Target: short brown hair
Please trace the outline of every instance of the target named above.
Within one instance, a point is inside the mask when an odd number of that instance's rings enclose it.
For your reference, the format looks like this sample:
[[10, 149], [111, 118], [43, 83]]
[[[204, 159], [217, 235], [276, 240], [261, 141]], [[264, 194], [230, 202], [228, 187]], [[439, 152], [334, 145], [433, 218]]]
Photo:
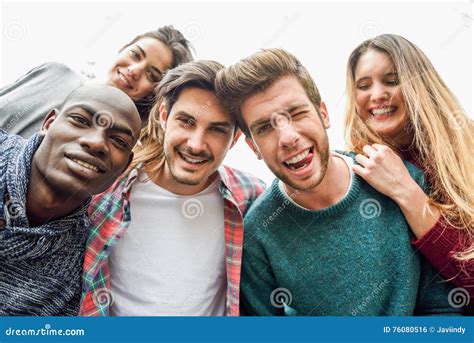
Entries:
[[225, 108], [235, 117], [238, 124], [241, 129], [247, 137], [251, 136], [248, 126], [243, 119], [240, 109], [240, 106], [248, 97], [266, 90], [278, 80], [285, 76], [295, 76], [305, 90], [308, 97], [313, 104], [318, 109], [321, 103], [321, 97], [315, 83], [307, 70], [295, 56], [288, 52], [282, 49], [265, 49], [254, 54], [219, 72], [216, 79], [216, 94]]

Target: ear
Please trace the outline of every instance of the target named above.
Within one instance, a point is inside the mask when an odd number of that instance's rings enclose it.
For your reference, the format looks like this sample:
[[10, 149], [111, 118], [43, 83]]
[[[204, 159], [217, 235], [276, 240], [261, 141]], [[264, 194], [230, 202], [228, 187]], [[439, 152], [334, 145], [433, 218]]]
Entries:
[[242, 134], [242, 131], [239, 129], [237, 129], [237, 131], [234, 136], [232, 143], [229, 149], [233, 147], [235, 146], [233, 145], [235, 145]]
[[247, 144], [252, 150], [256, 155], [259, 160], [262, 160], [262, 157], [259, 151], [257, 146], [255, 144], [252, 138], [246, 137], [246, 139], [245, 139]]
[[163, 100], [159, 106], [159, 114], [160, 124], [163, 130], [164, 132], [166, 128], [167, 117], [168, 119], [168, 114], [165, 107], [165, 103]]
[[328, 129], [330, 126], [329, 116], [325, 102], [321, 101], [320, 108], [320, 112], [321, 118], [325, 128]]
[[45, 135], [51, 125], [57, 117], [59, 111], [58, 110], [54, 108], [48, 113], [43, 121], [42, 127], [40, 133], [42, 134], [40, 135]]

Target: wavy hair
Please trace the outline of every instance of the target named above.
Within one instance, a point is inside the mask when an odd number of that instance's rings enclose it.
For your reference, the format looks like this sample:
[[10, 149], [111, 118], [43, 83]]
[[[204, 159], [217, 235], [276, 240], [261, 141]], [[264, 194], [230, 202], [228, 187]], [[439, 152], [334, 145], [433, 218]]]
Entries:
[[[357, 114], [355, 103], [355, 70], [361, 56], [369, 50], [374, 50], [386, 54], [390, 59], [399, 77], [400, 87], [410, 120], [409, 129], [414, 136], [410, 147], [416, 161], [426, 173], [430, 187], [430, 204], [438, 208], [445, 219], [457, 228], [466, 232], [470, 242], [474, 240], [474, 160], [472, 156], [474, 149], [474, 124], [464, 111], [454, 95], [443, 81], [425, 54], [415, 45], [403, 37], [392, 34], [384, 34], [363, 42], [351, 53], [347, 65], [347, 104], [344, 124], [345, 136], [348, 149], [361, 153], [363, 145], [377, 143], [387, 144], [400, 153], [400, 148], [386, 141], [370, 128]], [[457, 257], [464, 260], [474, 258], [474, 244], [467, 242], [467, 250], [457, 253]]]

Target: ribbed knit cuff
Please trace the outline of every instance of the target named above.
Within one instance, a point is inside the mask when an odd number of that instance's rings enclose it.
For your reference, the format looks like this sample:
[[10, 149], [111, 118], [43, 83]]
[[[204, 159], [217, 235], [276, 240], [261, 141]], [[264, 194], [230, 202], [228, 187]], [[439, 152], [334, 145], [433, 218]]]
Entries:
[[412, 240], [413, 246], [427, 256], [432, 255], [451, 257], [453, 252], [459, 252], [462, 248], [464, 244], [462, 232], [459, 230], [451, 226], [441, 217], [436, 223], [422, 238]]

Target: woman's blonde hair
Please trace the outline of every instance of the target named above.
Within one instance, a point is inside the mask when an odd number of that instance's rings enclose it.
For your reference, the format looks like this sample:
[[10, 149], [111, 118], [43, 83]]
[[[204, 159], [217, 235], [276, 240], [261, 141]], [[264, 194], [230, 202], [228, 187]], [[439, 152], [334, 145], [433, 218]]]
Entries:
[[[466, 114], [453, 94], [442, 80], [425, 54], [415, 45], [404, 38], [393, 34], [383, 34], [372, 39], [366, 40], [353, 51], [348, 60], [346, 90], [348, 98], [344, 125], [346, 141], [349, 149], [361, 153], [363, 145], [377, 143], [392, 145], [374, 132], [357, 114], [355, 103], [355, 70], [361, 56], [369, 50], [373, 50], [384, 53], [390, 58], [398, 75], [400, 87], [410, 120], [407, 129], [414, 135], [410, 149], [413, 153], [416, 163], [422, 167], [427, 175], [431, 193], [430, 198], [431, 204], [439, 209], [445, 219], [461, 230], [466, 231], [470, 243], [474, 239], [474, 160], [471, 155], [474, 151], [473, 122]], [[474, 259], [474, 244], [465, 242], [469, 245], [466, 250], [457, 254], [460, 259]], [[396, 150], [401, 147], [391, 146]]]
[[139, 141], [134, 149], [134, 157], [132, 162], [126, 172], [127, 173], [132, 169], [141, 164], [141, 168], [147, 170], [149, 175], [153, 175], [161, 169], [165, 161], [164, 145], [164, 132], [160, 123], [160, 106], [163, 102], [168, 116], [174, 104], [177, 100], [180, 94], [184, 89], [192, 87], [209, 90], [214, 93], [215, 91], [214, 82], [218, 71], [225, 67], [218, 62], [207, 60], [199, 60], [182, 64], [175, 68], [168, 71], [157, 86], [155, 90], [156, 100], [150, 112], [147, 125], [144, 126], [141, 132]]

